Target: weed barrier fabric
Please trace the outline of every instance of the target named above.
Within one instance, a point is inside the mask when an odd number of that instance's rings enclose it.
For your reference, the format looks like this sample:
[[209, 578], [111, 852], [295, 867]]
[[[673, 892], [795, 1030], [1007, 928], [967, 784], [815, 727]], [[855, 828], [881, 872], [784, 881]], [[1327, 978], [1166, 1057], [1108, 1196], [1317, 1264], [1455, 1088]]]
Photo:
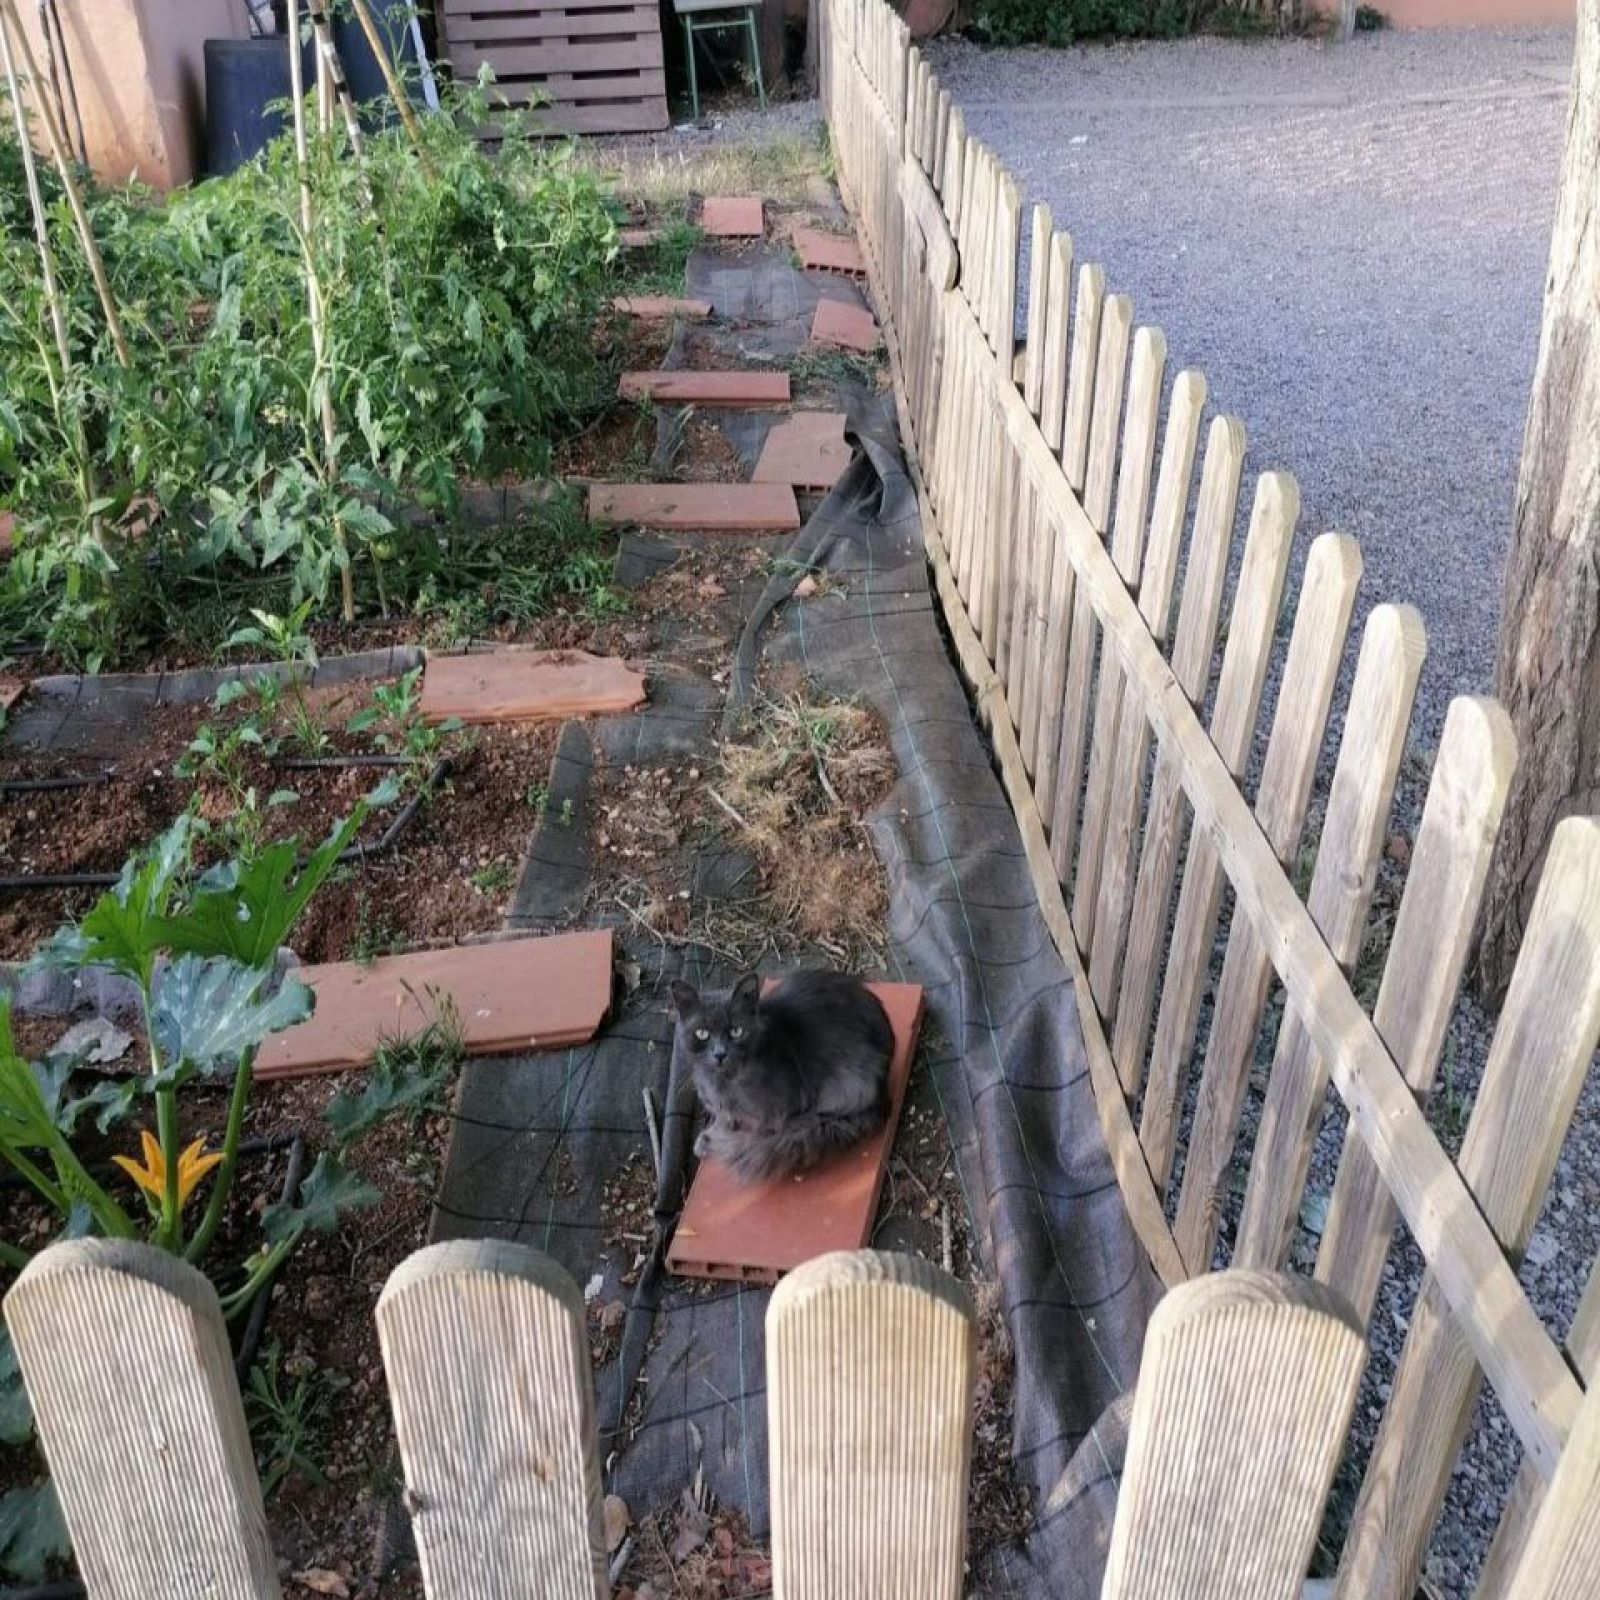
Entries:
[[[1012, 1457], [1034, 1497], [1035, 1524], [1023, 1543], [996, 1550], [972, 1576], [969, 1593], [1098, 1600], [1144, 1326], [1160, 1289], [1126, 1217], [1098, 1125], [1071, 982], [1039, 912], [1013, 817], [945, 639], [927, 568], [917, 502], [899, 453], [890, 399], [842, 384], [834, 406], [848, 413], [855, 460], [774, 562], [728, 598], [744, 623], [727, 692], [675, 660], [671, 637], [663, 641], [646, 709], [567, 729], [511, 922], [529, 928], [613, 920], [632, 966], [613, 1022], [591, 1043], [557, 1054], [465, 1066], [435, 1236], [517, 1237], [560, 1260], [589, 1300], [604, 1483], [638, 1518], [673, 1509], [700, 1475], [720, 1504], [743, 1512], [756, 1539], [769, 1534], [764, 1323], [769, 1290], [669, 1277], [662, 1258], [691, 1170], [696, 1101], [672, 1057], [671, 978], [722, 988], [739, 975], [715, 950], [649, 938], [592, 889], [588, 780], [595, 766], [685, 761], [712, 772], [718, 744], [750, 709], [764, 668], [800, 668], [825, 692], [866, 699], [886, 720], [900, 776], [867, 825], [889, 884], [888, 965], [878, 976], [923, 984], [929, 1013], [911, 1087], [947, 1121], [975, 1247], [998, 1284], [1015, 1354]], [[689, 265], [690, 291], [712, 301], [741, 344], [774, 356], [818, 289], [775, 250], [756, 250], [713, 266], [697, 250]], [[700, 842], [692, 876], [696, 899], [732, 903], [753, 895], [753, 865], [733, 844]], [[653, 1096], [663, 1148], [661, 1176], [632, 1223], [607, 1219], [607, 1198], [631, 1160], [649, 1193], [643, 1092]], [[672, 542], [629, 533], [618, 551], [618, 584], [642, 583], [677, 559]], [[743, 455], [758, 450], [763, 430], [719, 418]], [[793, 588], [809, 567], [829, 576], [812, 599], [793, 600]], [[855, 286], [826, 279], [829, 293], [856, 299]]]
[[[619, 763], [705, 752], [742, 716], [765, 665], [796, 664], [826, 691], [868, 699], [888, 722], [900, 778], [868, 826], [890, 882], [888, 978], [922, 982], [934, 1024], [919, 1062], [949, 1125], [976, 1245], [999, 1284], [1016, 1356], [1013, 1451], [1019, 1473], [1034, 1491], [1036, 1522], [1024, 1545], [1000, 1550], [974, 1579], [983, 1594], [1098, 1597], [1126, 1428], [1127, 1402], [1157, 1285], [1127, 1220], [1099, 1131], [1070, 981], [1038, 911], [1014, 821], [944, 641], [927, 573], [915, 498], [898, 454], [884, 396], [852, 407], [853, 464], [790, 545], [775, 577], [742, 601], [747, 618], [726, 706], [702, 684], [662, 679], [663, 696], [637, 715], [596, 721], [562, 739], [558, 774], [568, 825], [549, 806], [532, 854], [560, 865], [559, 884], [530, 871], [521, 922], [544, 925], [582, 913], [584, 856], [572, 824], [583, 821], [583, 776], [597, 754]], [[743, 1511], [758, 1538], [769, 1524], [764, 1354], [765, 1289], [669, 1278], [660, 1259], [690, 1173], [695, 1098], [674, 1063], [665, 985], [676, 975], [716, 988], [737, 975], [711, 951], [631, 937], [620, 928], [639, 977], [612, 1024], [594, 1042], [557, 1055], [467, 1066], [436, 1233], [520, 1238], [555, 1256], [586, 1289], [594, 1332], [602, 1309], [626, 1302], [618, 1349], [602, 1346], [596, 1388], [606, 1490], [626, 1499], [636, 1518], [673, 1507], [700, 1471], [719, 1502]], [[646, 1145], [641, 1095], [648, 1088], [660, 1119], [664, 1161], [654, 1209], [618, 1251], [602, 1220], [603, 1190]], [[697, 862], [697, 888], [710, 895], [749, 893], [734, 850]], [[656, 543], [634, 539], [623, 556], [642, 577], [666, 559]], [[808, 565], [830, 575], [822, 595], [794, 602], [790, 592]], [[636, 1255], [644, 1258], [635, 1283], [619, 1275]]]

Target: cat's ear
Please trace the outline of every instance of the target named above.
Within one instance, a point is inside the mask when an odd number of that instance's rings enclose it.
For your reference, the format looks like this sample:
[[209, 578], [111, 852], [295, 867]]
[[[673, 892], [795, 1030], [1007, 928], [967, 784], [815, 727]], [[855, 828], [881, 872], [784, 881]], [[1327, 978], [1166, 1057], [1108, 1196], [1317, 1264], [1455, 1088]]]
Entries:
[[750, 973], [741, 978], [735, 986], [730, 997], [730, 1008], [747, 1012], [753, 1012], [757, 1006], [760, 990], [760, 978], [758, 974]]
[[670, 992], [674, 1005], [680, 1017], [687, 1017], [698, 1005], [700, 997], [697, 989], [692, 984], [680, 979], [671, 981]]

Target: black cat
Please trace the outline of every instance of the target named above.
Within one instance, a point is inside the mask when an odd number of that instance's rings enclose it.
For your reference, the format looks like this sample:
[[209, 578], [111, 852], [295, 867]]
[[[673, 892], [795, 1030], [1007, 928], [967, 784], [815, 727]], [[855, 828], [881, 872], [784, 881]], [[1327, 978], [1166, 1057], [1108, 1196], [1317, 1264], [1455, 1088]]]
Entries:
[[695, 1154], [721, 1159], [742, 1183], [797, 1173], [877, 1132], [889, 1112], [888, 1072], [894, 1049], [893, 1031], [882, 1004], [857, 977], [825, 971], [803, 971], [784, 978], [763, 997], [757, 975], [744, 976], [725, 999], [706, 997], [686, 981], [672, 983], [680, 1058], [690, 1064], [699, 1096], [711, 1119], [696, 1140]]

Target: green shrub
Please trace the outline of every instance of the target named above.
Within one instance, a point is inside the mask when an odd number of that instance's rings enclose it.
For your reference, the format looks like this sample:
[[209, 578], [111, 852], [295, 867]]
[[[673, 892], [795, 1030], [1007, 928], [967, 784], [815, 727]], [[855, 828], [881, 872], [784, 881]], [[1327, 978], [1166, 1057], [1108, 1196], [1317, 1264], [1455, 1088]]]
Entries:
[[1078, 40], [1109, 36], [1173, 37], [1191, 30], [1197, 22], [1198, 7], [1187, 0], [979, 0], [969, 30], [983, 42], [998, 45], [1043, 44], [1060, 48]]

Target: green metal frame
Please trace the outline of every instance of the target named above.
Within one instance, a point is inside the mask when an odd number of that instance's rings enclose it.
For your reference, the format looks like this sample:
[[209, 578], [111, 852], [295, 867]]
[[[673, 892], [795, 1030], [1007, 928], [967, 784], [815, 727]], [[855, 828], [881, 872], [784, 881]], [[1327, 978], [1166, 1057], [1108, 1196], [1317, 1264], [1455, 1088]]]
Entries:
[[756, 15], [760, 0], [750, 0], [747, 4], [729, 6], [712, 12], [684, 11], [679, 14], [684, 27], [686, 52], [691, 94], [693, 120], [698, 122], [700, 115], [697, 68], [694, 48], [696, 34], [743, 29], [747, 35], [758, 94], [760, 109], [765, 112], [767, 105], [756, 20]]

